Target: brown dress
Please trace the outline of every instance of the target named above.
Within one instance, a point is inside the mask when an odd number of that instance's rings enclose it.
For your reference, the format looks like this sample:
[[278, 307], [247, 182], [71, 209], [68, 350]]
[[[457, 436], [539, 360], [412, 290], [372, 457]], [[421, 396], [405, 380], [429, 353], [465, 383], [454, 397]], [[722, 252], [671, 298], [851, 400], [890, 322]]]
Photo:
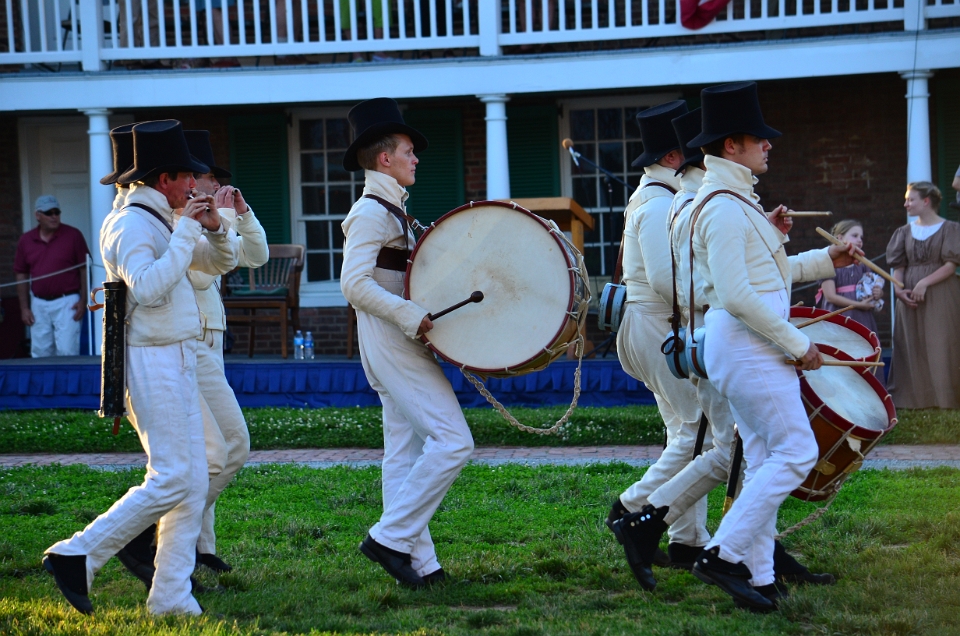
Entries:
[[[954, 275], [928, 288], [923, 301], [914, 309], [901, 302], [896, 303], [893, 356], [888, 381], [888, 388], [898, 408], [960, 408], [960, 332], [955, 325], [960, 311], [960, 278]], [[960, 265], [960, 224], [946, 220], [935, 233], [923, 241], [914, 240], [909, 225], [898, 228], [888, 244], [886, 254], [888, 265], [893, 268], [903, 267], [905, 289], [911, 289], [921, 280], [949, 261]]]

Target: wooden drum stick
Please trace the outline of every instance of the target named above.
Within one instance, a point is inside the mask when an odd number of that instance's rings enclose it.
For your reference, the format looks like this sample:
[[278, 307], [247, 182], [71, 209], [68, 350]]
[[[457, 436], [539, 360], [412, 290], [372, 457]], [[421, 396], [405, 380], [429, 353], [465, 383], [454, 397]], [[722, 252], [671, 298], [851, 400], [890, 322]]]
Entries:
[[[901, 288], [905, 288], [903, 284], [895, 279], [882, 269], [877, 266], [871, 261], [865, 257], [858, 254], [853, 254], [854, 258], [893, 284]], [[817, 226], [816, 230], [820, 235], [835, 245], [845, 245], [843, 242], [836, 238], [828, 232]]]
[[797, 329], [801, 329], [821, 321], [853, 309], [853, 305], [851, 305], [833, 311], [796, 325]]
[[[824, 366], [862, 367], [882, 367], [886, 365], [882, 362], [853, 361], [837, 360], [824, 360], [822, 364]], [[799, 366], [803, 363], [799, 360], [789, 359], [784, 361], [785, 364], [796, 366]]]
[[432, 321], [450, 313], [453, 311], [471, 303], [480, 303], [484, 298], [484, 294], [480, 291], [474, 291], [469, 298], [436, 313], [428, 314], [428, 319]]
[[825, 216], [827, 217], [832, 216], [832, 211], [794, 211], [780, 214], [781, 217], [821, 217]]

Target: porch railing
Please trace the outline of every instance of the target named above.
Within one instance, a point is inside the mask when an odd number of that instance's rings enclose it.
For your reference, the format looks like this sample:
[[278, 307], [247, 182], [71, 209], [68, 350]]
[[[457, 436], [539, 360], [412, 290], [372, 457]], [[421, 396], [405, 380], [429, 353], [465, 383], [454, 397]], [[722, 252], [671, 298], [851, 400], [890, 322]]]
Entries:
[[593, 41], [625, 40], [876, 23], [902, 24], [905, 31], [924, 29], [928, 19], [960, 16], [960, 0], [733, 0], [711, 24], [695, 32], [680, 25], [680, 0], [0, 0], [0, 65], [80, 63], [84, 70], [101, 70], [107, 61], [333, 54], [472, 49], [482, 56], [502, 55], [502, 46], [516, 46], [521, 52], [534, 45], [562, 45]]

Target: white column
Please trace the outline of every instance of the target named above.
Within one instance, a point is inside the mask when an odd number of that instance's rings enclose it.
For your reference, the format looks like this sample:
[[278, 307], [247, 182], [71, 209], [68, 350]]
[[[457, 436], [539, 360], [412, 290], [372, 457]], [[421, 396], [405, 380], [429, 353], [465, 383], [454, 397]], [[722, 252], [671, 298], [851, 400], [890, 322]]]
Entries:
[[[100, 178], [112, 172], [112, 149], [109, 137], [109, 124], [108, 117], [111, 113], [105, 108], [82, 110], [88, 116], [90, 197], [91, 243], [90, 247], [93, 259], [91, 278], [94, 287], [101, 286], [106, 277], [99, 251], [99, 243], [100, 229], [107, 214], [111, 211], [115, 193], [115, 186], [105, 186], [99, 183]], [[93, 350], [98, 356], [101, 352], [102, 336], [102, 312], [98, 311], [90, 316], [94, 329]]]
[[[79, 10], [80, 45], [82, 52], [82, 71], [101, 71], [105, 69], [105, 65], [100, 57], [103, 40], [103, 15], [102, 2], [95, 1], [91, 2], [78, 2]], [[144, 15], [145, 21], [148, 16]]]
[[907, 135], [908, 152], [907, 171], [907, 182], [932, 181], [928, 79], [934, 74], [928, 70], [915, 70], [899, 73], [907, 82], [907, 91], [906, 95], [908, 110]]
[[508, 154], [506, 103], [509, 99], [505, 94], [483, 95], [478, 96], [481, 101], [486, 104], [486, 165], [487, 199], [510, 199], [509, 163]]

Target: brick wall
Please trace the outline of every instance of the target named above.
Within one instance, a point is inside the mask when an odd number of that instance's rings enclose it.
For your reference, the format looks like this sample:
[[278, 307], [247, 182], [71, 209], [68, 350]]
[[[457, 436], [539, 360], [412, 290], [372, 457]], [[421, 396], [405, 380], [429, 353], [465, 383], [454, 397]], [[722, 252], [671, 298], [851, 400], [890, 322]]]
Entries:
[[[19, 156], [17, 117], [3, 115], [0, 119], [0, 282], [9, 282], [15, 279], [13, 267], [17, 241], [22, 233], [22, 221]], [[17, 293], [15, 287], [0, 288], [0, 297], [15, 297]]]
[[466, 200], [481, 200], [486, 198], [486, 136], [485, 105], [477, 101], [463, 107], [463, 136]]
[[[346, 356], [347, 320], [347, 307], [332, 307], [330, 308], [301, 308], [300, 313], [301, 331], [311, 331], [314, 339], [315, 347], [315, 355], [333, 355]], [[278, 355], [281, 350], [279, 324], [261, 324], [256, 327], [254, 355]], [[248, 349], [248, 327], [231, 325], [230, 329], [235, 337], [232, 354], [245, 357]], [[292, 358], [292, 345], [293, 331], [291, 326], [286, 335], [290, 358]], [[355, 354], [360, 349], [354, 344]]]

